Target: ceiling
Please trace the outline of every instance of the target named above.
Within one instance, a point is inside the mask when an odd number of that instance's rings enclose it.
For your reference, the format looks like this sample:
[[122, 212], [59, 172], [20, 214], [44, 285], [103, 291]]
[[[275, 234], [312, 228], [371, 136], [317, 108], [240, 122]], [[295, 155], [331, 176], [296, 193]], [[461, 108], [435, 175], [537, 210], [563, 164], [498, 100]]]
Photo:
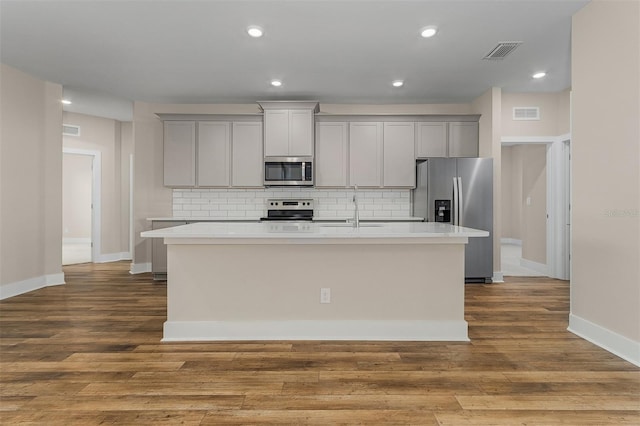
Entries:
[[[468, 103], [493, 86], [508, 92], [556, 92], [570, 87], [570, 42], [571, 16], [589, 2], [584, 0], [424, 0], [420, 1], [314, 0], [195, 1], [105, 0], [101, 1], [23, 0], [0, 0], [0, 61], [36, 77], [61, 84], [73, 103], [64, 109], [123, 120], [131, 120], [132, 100], [162, 103], [249, 103], [266, 99], [311, 99], [326, 103], [391, 104], [435, 103]], [[519, 41], [523, 43], [503, 60], [482, 60], [500, 42]], [[245, 33], [250, 24], [264, 28], [264, 36], [255, 40]], [[428, 39], [420, 37], [420, 29], [430, 25], [438, 26], [438, 34]], [[530, 76], [537, 71], [547, 71], [547, 76], [537, 81]], [[271, 79], [282, 79], [282, 87], [271, 87]], [[391, 87], [392, 80], [404, 80], [404, 87]]]

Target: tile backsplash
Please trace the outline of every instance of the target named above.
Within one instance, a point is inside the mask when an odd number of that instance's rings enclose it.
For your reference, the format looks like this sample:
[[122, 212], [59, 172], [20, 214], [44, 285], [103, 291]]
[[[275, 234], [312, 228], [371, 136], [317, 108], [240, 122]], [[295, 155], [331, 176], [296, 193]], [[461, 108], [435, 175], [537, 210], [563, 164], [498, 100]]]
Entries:
[[[353, 199], [354, 189], [279, 188], [267, 188], [265, 189], [173, 189], [173, 217], [209, 217], [216, 218], [233, 217], [255, 219], [265, 216], [265, 200], [272, 198], [310, 198], [315, 200], [315, 210], [314, 214], [316, 218], [345, 218], [353, 215], [354, 208]], [[361, 218], [390, 217], [411, 217], [411, 191], [396, 189], [359, 189], [358, 194], [358, 203]]]

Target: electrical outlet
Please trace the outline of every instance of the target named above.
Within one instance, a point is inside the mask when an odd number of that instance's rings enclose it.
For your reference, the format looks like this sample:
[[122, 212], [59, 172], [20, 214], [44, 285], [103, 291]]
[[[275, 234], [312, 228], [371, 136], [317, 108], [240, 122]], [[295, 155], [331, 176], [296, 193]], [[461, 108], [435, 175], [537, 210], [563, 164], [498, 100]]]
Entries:
[[320, 291], [320, 303], [325, 304], [331, 303], [331, 292], [330, 288], [321, 288]]

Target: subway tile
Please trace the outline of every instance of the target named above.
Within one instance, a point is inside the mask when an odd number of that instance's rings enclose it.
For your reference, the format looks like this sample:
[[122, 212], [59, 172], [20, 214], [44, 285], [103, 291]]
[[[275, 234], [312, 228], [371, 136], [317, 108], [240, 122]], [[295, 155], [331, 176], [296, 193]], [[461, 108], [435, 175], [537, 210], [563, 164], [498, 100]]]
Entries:
[[[250, 189], [203, 188], [201, 189], [173, 189], [173, 210], [182, 216], [184, 212], [194, 211], [194, 215], [202, 215], [206, 212], [213, 217], [236, 216], [258, 218], [265, 214], [265, 200], [271, 198], [312, 198], [316, 200], [315, 208], [317, 217], [333, 217], [353, 214], [354, 206], [352, 199], [354, 192], [352, 188], [338, 189], [329, 189], [290, 188]], [[358, 203], [361, 214], [365, 217], [373, 217], [375, 211], [377, 215], [398, 216], [410, 216], [411, 211], [410, 196], [410, 190], [402, 190], [371, 189], [364, 191], [358, 191]]]

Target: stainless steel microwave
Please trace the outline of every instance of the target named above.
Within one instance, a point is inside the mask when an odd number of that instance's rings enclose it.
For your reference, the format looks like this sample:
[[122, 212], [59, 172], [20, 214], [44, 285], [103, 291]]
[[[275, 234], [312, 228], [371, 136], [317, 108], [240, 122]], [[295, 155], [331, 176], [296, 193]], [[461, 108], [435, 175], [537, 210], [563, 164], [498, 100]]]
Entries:
[[266, 157], [264, 165], [264, 186], [313, 186], [314, 182], [313, 177], [313, 161], [312, 157]]

